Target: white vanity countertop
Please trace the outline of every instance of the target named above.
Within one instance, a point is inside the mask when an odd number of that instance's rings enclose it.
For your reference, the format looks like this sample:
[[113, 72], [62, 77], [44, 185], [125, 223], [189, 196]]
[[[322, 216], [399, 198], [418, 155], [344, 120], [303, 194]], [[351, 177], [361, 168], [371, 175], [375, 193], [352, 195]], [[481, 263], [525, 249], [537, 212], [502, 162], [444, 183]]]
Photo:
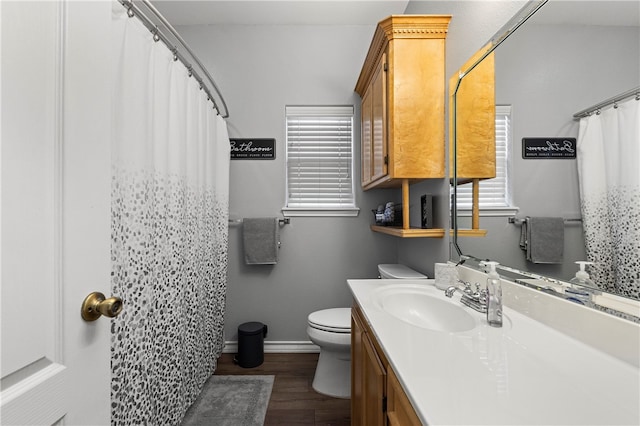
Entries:
[[[640, 369], [506, 307], [502, 329], [487, 326], [485, 315], [464, 307], [477, 321], [476, 328], [463, 332], [437, 332], [411, 325], [385, 312], [373, 303], [371, 295], [378, 287], [393, 284], [421, 284], [429, 287], [437, 297], [448, 300], [441, 291], [433, 287], [433, 280], [393, 280], [366, 279], [348, 281], [349, 287], [418, 414], [425, 424], [466, 424], [553, 425], [640, 424]], [[459, 296], [457, 292], [452, 299], [459, 303]]]

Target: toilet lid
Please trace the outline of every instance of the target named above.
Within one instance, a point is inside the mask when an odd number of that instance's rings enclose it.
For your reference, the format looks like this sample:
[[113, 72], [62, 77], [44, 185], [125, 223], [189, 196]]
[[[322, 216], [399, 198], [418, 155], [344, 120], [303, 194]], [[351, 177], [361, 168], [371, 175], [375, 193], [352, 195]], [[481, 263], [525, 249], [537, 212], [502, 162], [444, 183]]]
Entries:
[[427, 276], [416, 271], [402, 264], [379, 264], [378, 267], [378, 271], [386, 277], [394, 279], [426, 279]]
[[317, 311], [310, 314], [309, 313], [308, 320], [309, 325], [317, 329], [335, 332], [341, 332], [345, 333], [350, 332], [351, 326], [351, 308], [333, 308]]

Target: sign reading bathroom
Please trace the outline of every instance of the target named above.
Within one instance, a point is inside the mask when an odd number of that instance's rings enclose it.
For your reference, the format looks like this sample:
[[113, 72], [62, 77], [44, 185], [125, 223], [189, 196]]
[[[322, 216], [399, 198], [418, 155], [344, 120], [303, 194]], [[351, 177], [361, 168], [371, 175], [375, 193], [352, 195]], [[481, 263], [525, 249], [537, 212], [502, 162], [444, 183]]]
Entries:
[[522, 159], [576, 159], [576, 138], [522, 138]]
[[246, 139], [230, 138], [231, 151], [230, 149], [231, 159], [248, 159], [252, 160], [275, 159], [275, 139]]

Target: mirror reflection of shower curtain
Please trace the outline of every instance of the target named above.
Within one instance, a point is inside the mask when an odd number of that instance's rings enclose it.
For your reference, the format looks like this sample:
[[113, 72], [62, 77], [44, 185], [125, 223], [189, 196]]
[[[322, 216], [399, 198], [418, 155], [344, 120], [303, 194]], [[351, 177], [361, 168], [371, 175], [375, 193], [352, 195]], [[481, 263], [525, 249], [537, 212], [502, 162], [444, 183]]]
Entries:
[[205, 380], [212, 374], [223, 345], [223, 320], [226, 290], [228, 234], [229, 143], [225, 121], [216, 112], [195, 80], [162, 42], [154, 42], [151, 34], [137, 18], [128, 18], [125, 9], [114, 1], [113, 33], [113, 73], [112, 202], [112, 293], [124, 299], [124, 311], [112, 322], [112, 425], [137, 424], [167, 425], [180, 423], [188, 407], [195, 401]]
[[618, 103], [618, 108], [610, 107], [580, 120], [577, 155], [581, 203], [586, 249], [588, 260], [595, 263], [591, 268], [592, 278], [600, 288], [628, 297], [640, 300], [640, 134], [640, 101], [632, 98]]

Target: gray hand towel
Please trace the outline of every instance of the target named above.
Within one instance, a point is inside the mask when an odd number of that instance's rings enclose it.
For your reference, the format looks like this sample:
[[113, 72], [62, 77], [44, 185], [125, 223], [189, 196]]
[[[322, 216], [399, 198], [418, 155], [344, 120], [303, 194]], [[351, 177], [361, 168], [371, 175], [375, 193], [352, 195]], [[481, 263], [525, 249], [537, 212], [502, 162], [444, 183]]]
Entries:
[[276, 264], [278, 260], [279, 232], [278, 231], [278, 218], [243, 218], [243, 236], [245, 263], [249, 265], [254, 264]]
[[541, 264], [554, 264], [563, 262], [564, 243], [564, 219], [556, 217], [527, 217], [523, 223], [520, 241], [520, 245], [526, 252], [526, 259], [532, 263]]

